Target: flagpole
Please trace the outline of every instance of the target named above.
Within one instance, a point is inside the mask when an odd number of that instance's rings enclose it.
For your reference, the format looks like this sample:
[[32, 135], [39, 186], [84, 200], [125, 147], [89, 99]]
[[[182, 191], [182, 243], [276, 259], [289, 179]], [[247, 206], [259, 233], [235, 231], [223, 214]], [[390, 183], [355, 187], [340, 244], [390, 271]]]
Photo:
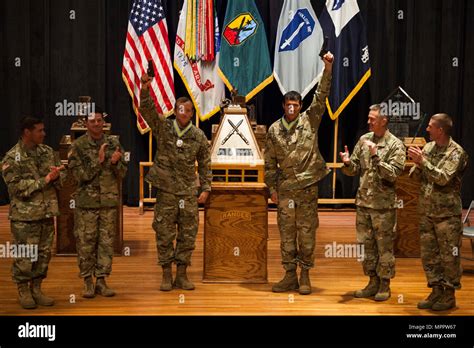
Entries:
[[150, 128], [149, 135], [149, 154], [148, 158], [149, 157], [148, 161], [151, 162], [152, 162], [152, 131]]
[[199, 128], [199, 118], [196, 112], [196, 120], [195, 124], [196, 122], [196, 127]]
[[334, 124], [334, 135], [333, 156], [333, 160], [334, 166], [333, 170], [332, 191], [332, 198], [335, 199], [336, 193], [336, 175], [337, 165], [336, 167], [337, 159], [337, 147], [338, 131], [339, 117], [337, 117]]

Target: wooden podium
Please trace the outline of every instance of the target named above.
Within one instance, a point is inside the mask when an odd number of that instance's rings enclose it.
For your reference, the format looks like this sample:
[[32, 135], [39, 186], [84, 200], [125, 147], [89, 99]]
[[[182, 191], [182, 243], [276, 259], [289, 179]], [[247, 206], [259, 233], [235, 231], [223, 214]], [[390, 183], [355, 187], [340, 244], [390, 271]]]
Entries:
[[251, 186], [225, 185], [212, 185], [212, 192], [206, 205], [205, 216], [204, 249], [204, 263], [203, 282], [254, 283], [267, 283], [267, 239], [268, 223], [266, 186], [262, 184], [255, 184]]
[[[74, 236], [74, 209], [71, 208], [71, 203], [72, 195], [76, 189], [76, 181], [68, 169], [65, 182], [62, 188], [58, 193], [58, 200], [60, 215], [57, 219], [56, 256], [72, 256], [77, 255], [76, 248], [76, 240]], [[67, 154], [72, 143], [78, 137], [86, 132], [86, 129], [75, 122], [71, 128], [71, 136], [67, 135], [62, 137], [60, 145], [60, 156], [62, 164], [67, 168], [68, 161]], [[118, 212], [114, 242], [114, 255], [121, 255], [123, 248], [123, 206], [121, 202], [117, 208]], [[104, 125], [104, 133], [109, 134], [111, 126], [109, 122]], [[122, 183], [119, 181], [119, 197], [122, 197]]]
[[[397, 181], [397, 188], [396, 192], [399, 205], [397, 211], [397, 224], [396, 237], [394, 243], [394, 252], [396, 257], [420, 257], [419, 223], [418, 208], [418, 200], [420, 188], [420, 181], [412, 177], [408, 176], [409, 171], [415, 164], [410, 161], [406, 161], [404, 171]], [[412, 146], [416, 146], [422, 148], [426, 143], [425, 138], [417, 138], [412, 142], [412, 138], [405, 138], [404, 145], [408, 148]]]
[[212, 190], [205, 207], [204, 242], [204, 261], [203, 282], [240, 283], [267, 283], [267, 257], [268, 217], [267, 208], [268, 196], [263, 174], [264, 166], [264, 161], [255, 136], [246, 114], [246, 109], [237, 105], [232, 105], [224, 110], [224, 114], [213, 142], [211, 153], [211, 167], [213, 176]]

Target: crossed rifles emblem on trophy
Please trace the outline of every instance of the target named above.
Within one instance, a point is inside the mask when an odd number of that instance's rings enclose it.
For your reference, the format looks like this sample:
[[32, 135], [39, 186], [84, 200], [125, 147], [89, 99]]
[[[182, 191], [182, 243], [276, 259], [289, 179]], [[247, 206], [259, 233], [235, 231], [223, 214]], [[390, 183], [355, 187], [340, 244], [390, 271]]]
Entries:
[[221, 144], [223, 146], [234, 133], [237, 133], [244, 142], [248, 145], [249, 145], [249, 142], [244, 135], [240, 132], [238, 128], [242, 124], [243, 120], [242, 118], [236, 125], [229, 119], [227, 120], [232, 127], [233, 128], [224, 139]]

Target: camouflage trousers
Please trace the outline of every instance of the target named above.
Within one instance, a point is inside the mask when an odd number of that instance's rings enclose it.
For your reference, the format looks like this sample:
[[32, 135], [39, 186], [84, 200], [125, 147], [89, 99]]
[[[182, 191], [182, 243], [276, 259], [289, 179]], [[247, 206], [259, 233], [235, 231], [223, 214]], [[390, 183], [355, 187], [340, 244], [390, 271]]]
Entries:
[[74, 233], [76, 240], [76, 246], [78, 257], [78, 264], [80, 272], [79, 277], [84, 278], [89, 276], [104, 277], [110, 275], [112, 268], [114, 238], [116, 229], [117, 217], [117, 208], [112, 208], [90, 209], [76, 208], [74, 212]]
[[462, 269], [460, 260], [460, 256], [462, 241], [462, 225], [461, 216], [456, 216], [441, 218], [436, 218], [425, 216], [421, 216], [419, 228], [420, 234], [421, 259], [428, 283], [428, 287], [432, 287], [433, 285], [440, 284], [458, 289], [461, 288], [461, 282]]
[[364, 258], [362, 262], [363, 266], [364, 274], [370, 276], [377, 276], [383, 279], [392, 279], [395, 275], [395, 259], [393, 249], [393, 242], [395, 238], [396, 209], [375, 209], [357, 206], [356, 213], [356, 225], [357, 241], [363, 245], [364, 249]]
[[190, 265], [192, 253], [195, 248], [195, 242], [199, 224], [198, 205], [196, 196], [190, 195], [183, 196], [167, 193], [159, 190], [156, 197], [156, 203], [154, 209], [154, 218], [152, 226], [156, 234], [156, 240], [159, 265], [165, 265], [173, 263], [180, 265]]
[[36, 261], [30, 257], [15, 257], [12, 267], [12, 278], [14, 282], [19, 283], [27, 282], [37, 278], [46, 278], [49, 264], [51, 257], [51, 251], [54, 235], [54, 217], [37, 221], [11, 221], [11, 231], [13, 239], [13, 244], [18, 247], [22, 245], [32, 247], [37, 247], [37, 256]]
[[285, 270], [295, 270], [298, 264], [305, 269], [311, 269], [314, 265], [314, 254], [316, 234], [316, 230], [319, 226], [318, 211], [318, 186], [315, 184], [306, 188], [298, 190], [277, 192], [279, 200], [278, 205], [277, 223], [279, 227], [281, 242], [280, 246], [282, 258], [282, 263]]

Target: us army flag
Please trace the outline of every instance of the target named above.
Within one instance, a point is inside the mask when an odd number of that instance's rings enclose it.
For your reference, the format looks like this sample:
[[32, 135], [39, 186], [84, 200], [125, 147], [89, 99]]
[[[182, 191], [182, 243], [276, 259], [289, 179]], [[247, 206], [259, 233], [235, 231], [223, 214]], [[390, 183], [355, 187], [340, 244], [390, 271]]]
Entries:
[[283, 6], [279, 19], [275, 47], [274, 70], [274, 76], [280, 88], [282, 94], [293, 90], [298, 92], [304, 97], [314, 86], [320, 79], [324, 65], [323, 61], [319, 56], [319, 52], [323, 42], [323, 34], [322, 29], [309, 0], [285, 0]]
[[177, 31], [174, 55], [174, 66], [176, 70], [181, 77], [194, 104], [197, 116], [202, 120], [206, 120], [220, 110], [220, 102], [224, 99], [225, 93], [224, 83], [218, 74], [219, 50], [220, 42], [217, 18], [215, 16], [215, 60], [211, 62], [197, 61], [190, 61], [184, 52], [185, 46], [191, 44], [185, 41], [186, 35], [187, 5], [188, 1], [184, 1], [179, 20]]
[[334, 55], [334, 61], [332, 71], [332, 83], [330, 95], [327, 104], [328, 113], [333, 120], [337, 118], [354, 96], [361, 88], [370, 76], [371, 72], [369, 58], [369, 50], [367, 42], [364, 23], [356, 0], [327, 0], [326, 5], [322, 12], [320, 19], [321, 25], [325, 36], [329, 37], [329, 49]]
[[253, 0], [235, 0], [228, 2], [224, 23], [221, 44], [221, 55], [219, 63], [219, 73], [226, 85], [230, 90], [237, 89], [239, 95], [245, 96], [247, 102], [273, 80], [271, 65], [264, 25], [257, 8]]

